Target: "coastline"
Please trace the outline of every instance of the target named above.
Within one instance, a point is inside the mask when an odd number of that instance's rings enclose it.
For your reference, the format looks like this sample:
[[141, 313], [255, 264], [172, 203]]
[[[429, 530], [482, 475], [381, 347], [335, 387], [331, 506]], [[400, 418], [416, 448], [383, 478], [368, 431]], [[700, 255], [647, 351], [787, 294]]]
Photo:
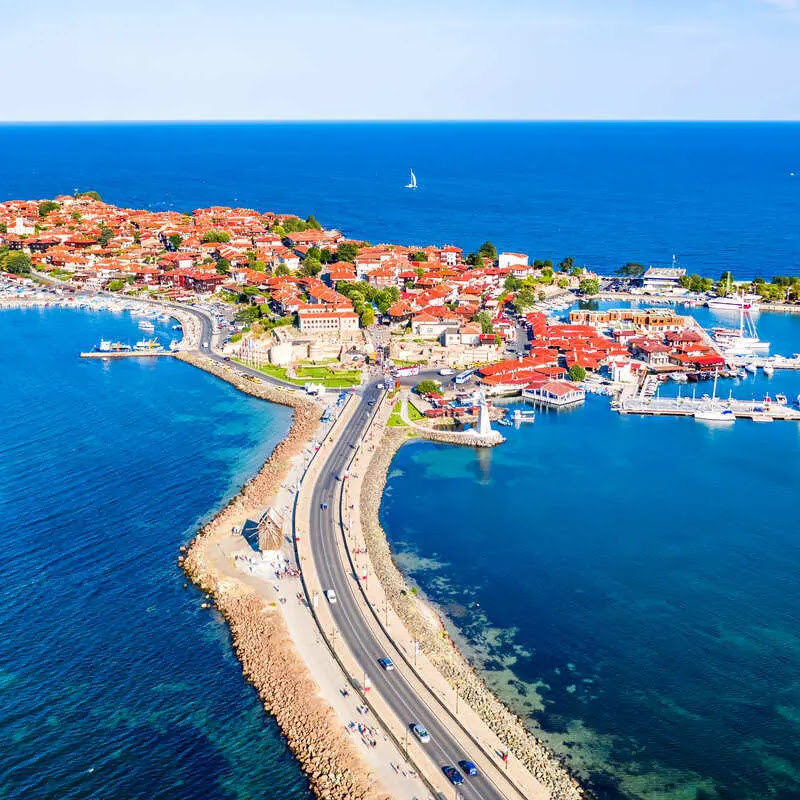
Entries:
[[386, 534], [380, 523], [379, 510], [391, 462], [399, 448], [413, 439], [404, 428], [385, 428], [366, 469], [359, 500], [361, 524], [370, 561], [391, 605], [409, 632], [420, 644], [421, 650], [446, 681], [500, 739], [513, 755], [517, 757], [533, 776], [545, 786], [554, 800], [576, 800], [590, 796], [569, 771], [564, 762], [527, 728], [522, 721], [492, 692], [459, 650], [447, 631], [440, 615], [411, 589], [395, 563]]
[[280, 488], [292, 466], [292, 461], [314, 437], [318, 423], [317, 405], [287, 390], [246, 381], [211, 360], [195, 354], [181, 353], [177, 358], [228, 382], [245, 394], [294, 408], [294, 417], [288, 432], [258, 472], [197, 534], [188, 546], [183, 547], [179, 563], [188, 577], [209, 596], [228, 624], [234, 651], [241, 664], [244, 677], [255, 689], [265, 709], [276, 721], [316, 796], [329, 800], [388, 800], [388, 795], [378, 789], [363, 760], [336, 719], [333, 710], [318, 693], [313, 675], [296, 650], [283, 617], [273, 603], [269, 603], [244, 582], [222, 574], [215, 565], [220, 541], [230, 535], [231, 526], [250, 508], [270, 501]]

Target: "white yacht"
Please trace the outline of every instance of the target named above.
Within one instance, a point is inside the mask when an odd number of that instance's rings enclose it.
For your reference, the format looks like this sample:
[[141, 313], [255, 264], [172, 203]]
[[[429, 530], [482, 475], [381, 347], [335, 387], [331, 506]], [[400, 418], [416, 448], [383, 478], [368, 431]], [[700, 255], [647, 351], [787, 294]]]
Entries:
[[411, 189], [418, 189], [416, 177], [412, 168], [410, 171], [410, 182], [404, 188]]
[[716, 404], [709, 402], [700, 406], [694, 413], [694, 419], [698, 421], [708, 422], [723, 423], [727, 424], [735, 422], [736, 418], [732, 410], [728, 408], [723, 408]]
[[712, 330], [714, 340], [722, 346], [728, 355], [744, 355], [768, 351], [770, 343], [759, 339], [755, 323], [751, 315], [745, 312], [744, 307], [739, 307], [740, 320], [738, 330], [718, 327]]

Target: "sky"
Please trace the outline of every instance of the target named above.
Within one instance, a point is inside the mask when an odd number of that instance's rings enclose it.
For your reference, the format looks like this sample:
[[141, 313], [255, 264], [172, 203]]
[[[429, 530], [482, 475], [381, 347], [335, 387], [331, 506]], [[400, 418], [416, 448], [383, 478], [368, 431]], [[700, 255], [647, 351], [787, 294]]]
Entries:
[[0, 0], [5, 71], [1, 121], [406, 119], [800, 119], [800, 0], [395, 0], [308, 0], [276, 3], [271, 0], [138, 0], [134, 3], [94, 0], [39, 0], [35, 4]]

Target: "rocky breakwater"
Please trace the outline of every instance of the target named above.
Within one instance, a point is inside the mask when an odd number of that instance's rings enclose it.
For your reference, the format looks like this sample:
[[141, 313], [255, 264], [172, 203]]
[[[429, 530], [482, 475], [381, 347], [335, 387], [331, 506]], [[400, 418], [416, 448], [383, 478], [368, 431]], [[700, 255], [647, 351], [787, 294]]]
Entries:
[[320, 406], [290, 391], [242, 379], [230, 369], [196, 354], [182, 353], [177, 357], [232, 383], [243, 392], [295, 408], [294, 419], [287, 436], [275, 449], [256, 476], [202, 529], [188, 547], [183, 547], [179, 562], [190, 579], [208, 594], [229, 625], [235, 651], [242, 665], [244, 675], [257, 691], [267, 711], [273, 715], [317, 796], [326, 800], [388, 800], [388, 796], [380, 790], [330, 706], [319, 694], [312, 677], [295, 650], [282, 617], [274, 602], [269, 602], [236, 577], [235, 570], [226, 571], [217, 543], [230, 535], [233, 527], [254, 510], [270, 502], [281, 487], [293, 462], [316, 433], [320, 415]]
[[494, 695], [460, 653], [434, 611], [413, 593], [394, 563], [387, 539], [379, 521], [379, 509], [389, 467], [396, 450], [408, 440], [406, 430], [387, 427], [366, 471], [360, 498], [361, 524], [372, 565], [392, 606], [431, 663], [497, 736], [549, 792], [552, 800], [581, 800], [588, 796], [560, 759], [540, 740], [528, 730], [520, 719]]

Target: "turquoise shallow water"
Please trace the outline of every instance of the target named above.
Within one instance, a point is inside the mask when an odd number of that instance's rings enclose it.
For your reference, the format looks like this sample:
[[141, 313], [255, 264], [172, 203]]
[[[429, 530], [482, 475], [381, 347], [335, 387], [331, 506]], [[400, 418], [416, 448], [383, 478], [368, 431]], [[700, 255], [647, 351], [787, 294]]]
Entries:
[[[548, 740], [573, 763], [600, 797], [678, 800], [701, 798], [791, 799], [800, 796], [800, 544], [796, 525], [800, 482], [800, 431], [795, 423], [756, 424], [740, 421], [730, 428], [713, 429], [686, 419], [625, 417], [610, 412], [606, 399], [593, 397], [572, 412], [540, 413], [534, 425], [508, 429], [508, 443], [486, 453], [425, 443], [407, 444], [394, 458], [381, 515], [400, 567], [450, 615], [457, 632], [490, 683], [514, 706], [544, 728]], [[765, 388], [795, 396], [800, 392], [800, 375], [777, 371], [775, 377], [720, 383], [720, 390], [742, 397], [762, 396]], [[800, 318], [762, 314], [758, 328], [779, 353], [800, 350]]]
[[257, 469], [288, 428], [290, 412], [244, 396], [210, 376], [174, 360], [114, 362], [81, 361], [76, 354], [104, 337], [136, 340], [140, 334], [129, 316], [50, 309], [0, 312], [0, 380], [3, 415], [0, 433], [0, 791], [2, 798], [208, 798], [302, 800], [311, 797], [301, 772], [251, 688], [244, 682], [221, 618], [200, 608], [201, 595], [185, 584], [175, 558], [201, 521]]

